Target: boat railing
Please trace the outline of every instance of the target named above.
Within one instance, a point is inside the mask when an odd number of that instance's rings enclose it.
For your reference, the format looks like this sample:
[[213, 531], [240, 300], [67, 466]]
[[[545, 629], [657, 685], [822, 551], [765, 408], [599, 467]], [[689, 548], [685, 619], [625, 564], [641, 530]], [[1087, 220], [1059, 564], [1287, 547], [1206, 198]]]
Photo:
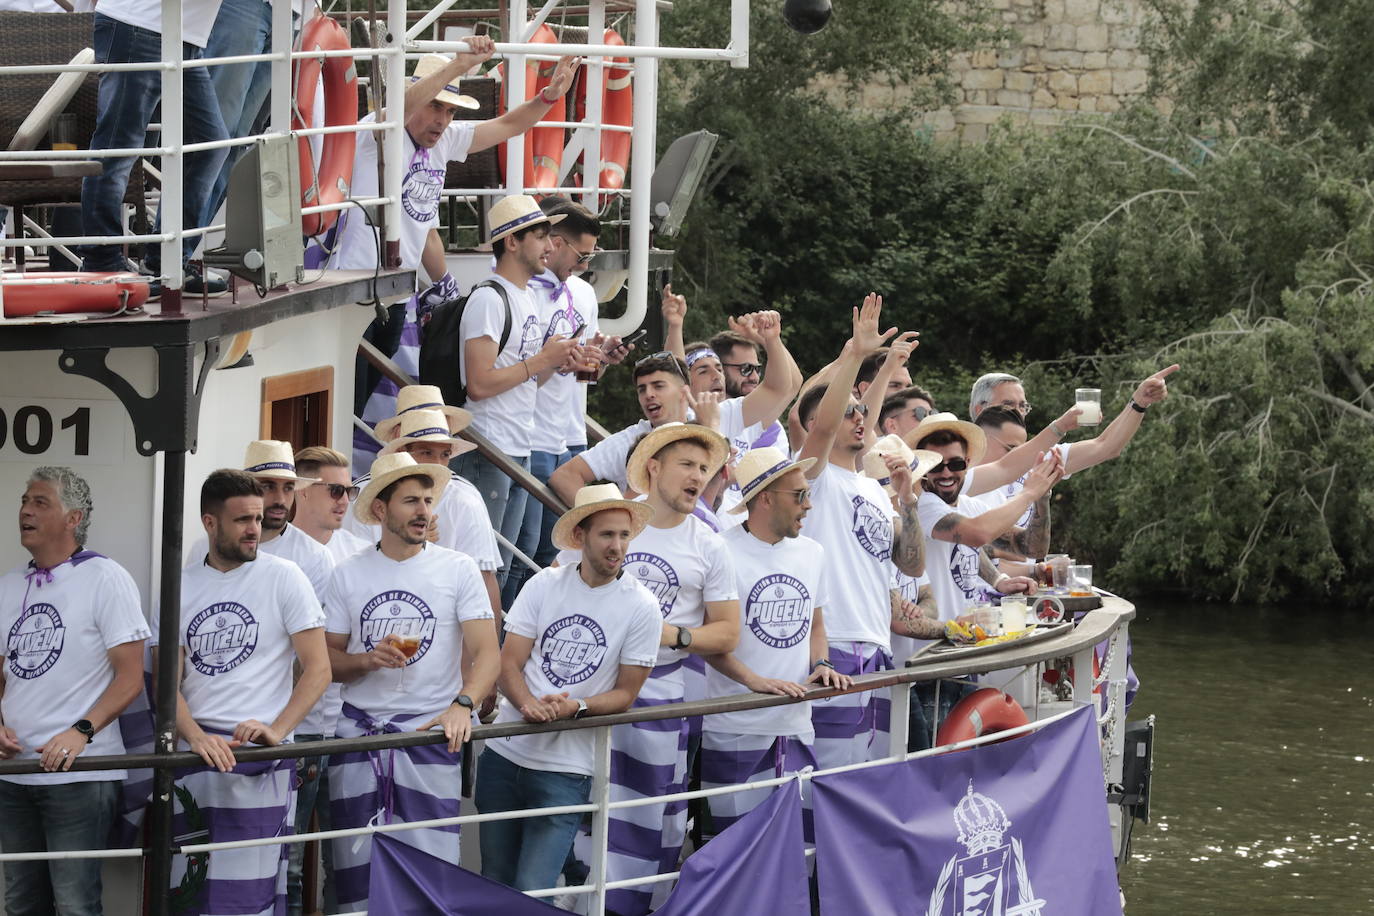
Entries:
[[[1083, 707], [1094, 708], [1100, 728], [1104, 791], [1121, 783], [1125, 717], [1126, 649], [1129, 624], [1136, 614], [1130, 602], [1102, 592], [1102, 608], [1085, 613], [1077, 623], [1048, 638], [1022, 643], [1014, 641], [975, 655], [922, 656], [897, 669], [856, 677], [848, 690], [812, 687], [800, 698], [748, 693], [689, 702], [632, 708], [622, 713], [541, 724], [519, 722], [475, 726], [471, 741], [590, 728], [596, 733], [590, 801], [584, 804], [455, 817], [217, 843], [171, 844], [165, 848], [137, 847], [56, 852], [0, 854], [0, 862], [43, 859], [170, 857], [252, 846], [285, 845], [409, 830], [574, 813], [591, 815], [591, 861], [586, 884], [530, 890], [528, 896], [593, 895], [592, 912], [602, 912], [607, 890], [666, 882], [676, 879], [678, 872], [618, 881], [606, 879], [608, 825], [612, 810], [704, 798], [770, 787], [790, 781], [959, 751], [1035, 731]], [[888, 690], [891, 703], [889, 743], [886, 756], [868, 762], [735, 785], [619, 801], [610, 800], [611, 729], [619, 725], [804, 703], [873, 690]], [[1068, 657], [1078, 672], [1093, 672], [1095, 655], [1103, 645], [1100, 676], [1075, 679], [1071, 700], [1044, 707], [1034, 701], [1027, 710], [1031, 720], [1027, 725], [921, 751], [908, 752], [908, 711], [914, 683], [969, 680], [972, 676], [1016, 669], [1038, 676], [1042, 664]], [[310, 757], [438, 744], [446, 740], [441, 733], [428, 730], [235, 749], [238, 762]], [[200, 765], [201, 758], [188, 752], [79, 757], [72, 770], [174, 769]], [[36, 761], [0, 761], [0, 776], [41, 772]], [[169, 864], [151, 873], [170, 874]]]

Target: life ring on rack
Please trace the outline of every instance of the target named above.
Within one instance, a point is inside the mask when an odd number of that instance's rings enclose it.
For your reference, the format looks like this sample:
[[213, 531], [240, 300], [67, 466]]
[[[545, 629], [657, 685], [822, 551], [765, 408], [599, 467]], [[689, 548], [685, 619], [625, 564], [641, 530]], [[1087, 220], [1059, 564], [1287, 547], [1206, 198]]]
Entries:
[[[552, 189], [557, 187], [564, 149], [565, 129], [560, 127], [535, 127], [525, 133], [524, 187], [530, 189]], [[525, 101], [531, 100], [550, 84], [557, 65], [554, 61], [531, 61], [526, 66], [525, 89]], [[555, 102], [542, 120], [566, 121], [567, 116], [566, 95]], [[558, 35], [545, 23], [535, 33], [529, 43], [559, 43]], [[507, 141], [499, 145], [498, 156], [503, 179], [507, 176]], [[505, 91], [499, 93], [499, 114], [505, 114], [508, 104]], [[498, 70], [504, 74], [504, 66]]]
[[1023, 708], [1010, 696], [994, 688], [981, 688], [958, 702], [938, 728], [935, 745], [941, 746], [964, 741], [1028, 724], [1029, 720]]
[[[356, 125], [358, 121], [358, 94], [357, 73], [353, 56], [298, 58], [293, 62], [293, 104], [291, 124], [293, 130], [308, 129], [318, 84], [323, 81], [325, 125], [330, 127]], [[303, 207], [342, 203], [349, 196], [357, 136], [352, 132], [324, 134], [319, 166], [315, 163], [309, 136], [298, 136]], [[299, 49], [311, 51], [351, 50], [352, 46], [344, 29], [330, 16], [318, 15], [301, 30]], [[333, 227], [337, 221], [339, 210], [302, 215], [302, 232], [308, 236], [315, 236]]]
[[[623, 67], [610, 66], [606, 68], [603, 96], [602, 123], [608, 126], [631, 127], [633, 109], [632, 74], [627, 57], [619, 57], [612, 60], [611, 64], [625, 64]], [[620, 190], [624, 185], [630, 156], [631, 134], [623, 131], [603, 131], [600, 150], [601, 168], [598, 187]], [[606, 29], [603, 43], [610, 45], [625, 46], [623, 38], [613, 29]], [[602, 199], [603, 207], [607, 201]]]
[[7, 273], [0, 277], [0, 297], [4, 317], [32, 317], [45, 314], [112, 314], [139, 308], [146, 302], [149, 292], [148, 278], [132, 272], [45, 272], [22, 273]]

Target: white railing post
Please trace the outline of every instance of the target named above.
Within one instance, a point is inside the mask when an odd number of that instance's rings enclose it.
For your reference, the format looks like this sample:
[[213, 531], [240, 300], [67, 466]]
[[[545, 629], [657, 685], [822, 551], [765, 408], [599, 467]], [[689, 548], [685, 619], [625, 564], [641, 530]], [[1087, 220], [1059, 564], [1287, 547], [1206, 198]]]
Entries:
[[[525, 103], [526, 90], [526, 58], [524, 53], [505, 57], [504, 89], [506, 100], [506, 110], [511, 111]], [[518, 133], [506, 141], [506, 188], [508, 194], [524, 194], [525, 135]], [[522, 38], [527, 18], [527, 0], [510, 0], [506, 33], [513, 41]]]
[[748, 52], [749, 48], [750, 4], [749, 0], [731, 0], [731, 20], [730, 49], [736, 52], [739, 56], [731, 60], [731, 68], [747, 68], [749, 64]]
[[159, 209], [161, 232], [171, 234], [160, 246], [164, 296], [162, 310], [171, 313], [180, 312], [180, 296], [184, 281], [182, 258], [182, 220], [184, 185], [183, 123], [184, 119], [183, 68], [181, 4], [178, 0], [161, 0], [161, 48], [163, 61], [173, 63], [173, 68], [161, 71], [161, 146], [166, 149], [160, 164], [162, 176]]
[[386, 206], [386, 229], [383, 267], [390, 267], [393, 257], [398, 257], [401, 215], [402, 178], [408, 163], [403, 161], [403, 136], [405, 116], [404, 96], [406, 87], [404, 45], [406, 4], [398, 2], [390, 2], [387, 11], [385, 108], [388, 119], [397, 125], [386, 132], [384, 143], [385, 166], [384, 171], [383, 193], [390, 201]]
[[[605, 57], [593, 57], [587, 61], [584, 82], [586, 95], [585, 116], [586, 123], [593, 126], [583, 129], [582, 134], [584, 138], [583, 153], [583, 205], [594, 213], [599, 212], [598, 191], [601, 166], [600, 153], [602, 134], [604, 80], [605, 76]], [[605, 31], [605, 0], [590, 0], [588, 21], [588, 43], [602, 43]]]
[[611, 747], [612, 727], [601, 727], [596, 730], [595, 736], [593, 774], [590, 802], [596, 806], [592, 815], [591, 832], [591, 859], [588, 879], [595, 887], [589, 912], [598, 914], [605, 912], [607, 871], [610, 791]]
[[294, 100], [292, 81], [292, 61], [288, 55], [293, 47], [291, 3], [277, 2], [272, 5], [272, 16], [271, 53], [278, 56], [271, 61], [271, 82], [273, 89], [270, 96], [270, 133], [286, 134], [291, 128], [291, 110]]
[[890, 687], [890, 708], [889, 756], [901, 759], [907, 754], [909, 733], [909, 711], [912, 700], [912, 683], [902, 683]]
[[[635, 58], [633, 86], [633, 121], [636, 131], [631, 151], [631, 180], [630, 259], [626, 311], [618, 321], [621, 333], [628, 333], [642, 322], [648, 307], [651, 182], [656, 152], [656, 116], [658, 59], [649, 57]], [[636, 0], [635, 46], [651, 47], [658, 45], [658, 12], [655, 0]]]
[[1102, 673], [1105, 688], [1104, 693], [1109, 712], [1108, 719], [1104, 726], [1104, 739], [1107, 749], [1104, 759], [1104, 778], [1108, 784], [1117, 784], [1121, 781], [1124, 762], [1124, 735], [1126, 720], [1126, 686], [1128, 663], [1127, 653], [1128, 639], [1128, 625], [1123, 622], [1114, 630], [1109, 642], [1107, 665]]

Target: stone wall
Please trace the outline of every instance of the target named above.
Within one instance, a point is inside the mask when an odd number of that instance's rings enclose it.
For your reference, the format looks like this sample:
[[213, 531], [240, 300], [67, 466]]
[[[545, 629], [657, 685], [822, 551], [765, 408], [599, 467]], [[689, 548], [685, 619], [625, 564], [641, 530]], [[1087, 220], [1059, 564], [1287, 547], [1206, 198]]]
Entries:
[[956, 56], [951, 68], [961, 99], [951, 107], [926, 113], [922, 123], [937, 139], [982, 142], [992, 124], [1004, 117], [1048, 129], [1081, 112], [1114, 112], [1147, 89], [1148, 61], [1140, 49], [1140, 25], [1143, 13], [1139, 0], [990, 0], [1006, 26], [1019, 36], [1001, 48]]

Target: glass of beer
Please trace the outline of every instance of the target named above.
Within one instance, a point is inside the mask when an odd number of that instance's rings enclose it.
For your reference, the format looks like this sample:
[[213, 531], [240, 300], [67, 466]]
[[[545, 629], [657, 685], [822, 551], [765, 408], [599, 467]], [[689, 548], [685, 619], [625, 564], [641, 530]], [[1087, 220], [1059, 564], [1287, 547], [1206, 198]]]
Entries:
[[1094, 593], [1092, 586], [1092, 573], [1093, 567], [1089, 565], [1073, 565], [1068, 567], [1068, 580], [1069, 596], [1074, 597], [1091, 597]]
[[596, 384], [598, 379], [603, 358], [603, 353], [601, 348], [588, 345], [583, 347], [583, 360], [575, 371], [574, 377], [577, 382], [592, 384]]
[[1081, 388], [1075, 390], [1075, 407], [1081, 410], [1077, 421], [1079, 426], [1088, 427], [1100, 425], [1102, 419], [1101, 400], [1101, 390], [1093, 388]]
[[1050, 580], [1046, 584], [1056, 589], [1064, 589], [1067, 584], [1067, 571], [1073, 560], [1066, 554], [1051, 554], [1046, 557], [1045, 561], [1051, 573]]
[[416, 634], [403, 634], [393, 633], [388, 635], [387, 640], [399, 650], [406, 658], [406, 666], [402, 667], [398, 679], [397, 690], [403, 690], [406, 668], [421, 645], [421, 637]]

